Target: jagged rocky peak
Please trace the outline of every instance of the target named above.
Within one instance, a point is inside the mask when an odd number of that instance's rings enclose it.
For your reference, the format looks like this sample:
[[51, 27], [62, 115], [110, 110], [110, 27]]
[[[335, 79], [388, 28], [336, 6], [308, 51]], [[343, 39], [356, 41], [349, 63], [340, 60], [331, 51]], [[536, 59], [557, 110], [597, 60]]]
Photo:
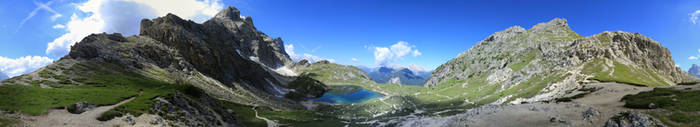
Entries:
[[[158, 79], [167, 80], [187, 79], [190, 84], [203, 85], [204, 88], [213, 86], [233, 88], [243, 96], [236, 98], [230, 98], [227, 91], [219, 90], [210, 90], [213, 95], [221, 95], [237, 103], [246, 104], [266, 105], [278, 109], [294, 109], [303, 107], [297, 102], [285, 99], [285, 95], [291, 94], [307, 96], [314, 96], [307, 93], [320, 93], [315, 91], [303, 93], [296, 92], [298, 88], [305, 87], [300, 85], [292, 86], [288, 85], [297, 77], [280, 75], [273, 69], [294, 64], [283, 48], [283, 42], [281, 38], [272, 38], [256, 30], [248, 17], [245, 21], [233, 19], [240, 19], [238, 10], [233, 7], [229, 7], [220, 12], [218, 17], [213, 18], [201, 24], [181, 18], [171, 13], [159, 18], [142, 20], [139, 35], [124, 37], [120, 34], [94, 34], [90, 35], [72, 47], [71, 53], [63, 58], [70, 59], [114, 63], [137, 72], [142, 71], [144, 75], [148, 75], [153, 70], [163, 70], [168, 74], [160, 75], [151, 75]], [[261, 100], [250, 99], [256, 97], [269, 99]]]
[[106, 52], [105, 48], [118, 48], [118, 42], [126, 42], [127, 40], [122, 35], [118, 33], [110, 34], [102, 33], [104, 34], [91, 34], [84, 38], [78, 43], [72, 46], [70, 52], [67, 56], [68, 58], [79, 59], [91, 59], [103, 56], [103, 58], [109, 58], [108, 55], [115, 55], [110, 52]]
[[[232, 47], [231, 51], [235, 51], [235, 56], [239, 56], [261, 63], [267, 67], [276, 68], [292, 64], [292, 61], [284, 50], [284, 42], [279, 38], [272, 38], [257, 30], [253, 24], [251, 17], [243, 18], [240, 17], [240, 11], [233, 7], [229, 7], [224, 9], [213, 18], [200, 24], [190, 21], [186, 21], [174, 15], [169, 14], [164, 17], [157, 18], [152, 20], [146, 19], [142, 20], [141, 27], [141, 31], [140, 35], [150, 36], [157, 40], [167, 43], [178, 42], [187, 42], [184, 44], [193, 44], [211, 46], [221, 46]], [[181, 34], [183, 36], [171, 36], [169, 35]], [[178, 39], [185, 39], [182, 41], [172, 41]], [[179, 45], [177, 44], [168, 44], [171, 45]]]
[[236, 19], [240, 19], [240, 12], [237, 8], [230, 6], [232, 7], [228, 7], [219, 12], [215, 15], [215, 18], [227, 18]]
[[691, 74], [692, 74], [697, 77], [700, 78], [700, 66], [699, 66], [695, 64], [693, 64], [689, 70], [688, 72]]

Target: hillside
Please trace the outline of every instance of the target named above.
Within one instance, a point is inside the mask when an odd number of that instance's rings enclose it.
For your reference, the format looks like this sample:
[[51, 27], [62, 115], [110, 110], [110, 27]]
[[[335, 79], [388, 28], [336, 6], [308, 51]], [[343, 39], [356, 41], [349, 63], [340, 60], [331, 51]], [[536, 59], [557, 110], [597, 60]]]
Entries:
[[[145, 18], [141, 23], [140, 35], [124, 37], [120, 34], [91, 34], [73, 46], [69, 54], [52, 64], [31, 73], [0, 82], [0, 110], [9, 111], [31, 115], [25, 118], [42, 117], [58, 108], [89, 110], [93, 107], [117, 104], [114, 108], [98, 114], [99, 118], [89, 118], [78, 121], [95, 121], [103, 124], [124, 119], [139, 119], [144, 118], [161, 119], [160, 123], [169, 126], [236, 126], [247, 123], [251, 114], [245, 112], [256, 107], [266, 107], [273, 111], [305, 109], [298, 99], [302, 97], [319, 97], [326, 89], [323, 84], [296, 84], [310, 79], [299, 78], [295, 75], [286, 75], [275, 72], [281, 68], [294, 64], [283, 49], [283, 41], [279, 38], [272, 38], [257, 30], [253, 24], [251, 17], [242, 17], [236, 8], [230, 7], [221, 11], [213, 18], [200, 25], [171, 14], [151, 20]], [[49, 118], [39, 118], [39, 120], [22, 120], [24, 125], [33, 126], [42, 125], [42, 121]]]
[[[572, 30], [565, 19], [556, 18], [548, 22], [538, 24], [529, 29], [514, 26], [489, 36], [455, 58], [448, 61], [433, 71], [429, 78], [408, 69], [381, 68], [370, 72], [354, 66], [337, 64], [324, 60], [312, 63], [307, 60], [292, 61], [286, 52], [281, 38], [272, 38], [257, 30], [251, 17], [243, 17], [235, 7], [227, 7], [202, 25], [171, 14], [153, 19], [141, 20], [140, 34], [126, 37], [118, 33], [91, 34], [72, 46], [70, 53], [52, 64], [32, 72], [0, 82], [0, 126], [304, 126], [517, 126], [615, 126], [636, 123], [649, 126], [664, 125], [688, 126], [695, 125], [700, 117], [696, 112], [700, 111], [697, 94], [700, 89], [697, 78], [675, 66], [669, 50], [654, 40], [638, 33], [617, 32], [604, 32], [587, 37], [582, 36]], [[332, 95], [359, 98], [363, 93], [373, 93], [371, 97], [349, 103], [322, 102], [311, 100]]]
[[[545, 23], [540, 23], [527, 30], [516, 25], [501, 32], [497, 32], [474, 46], [469, 50], [460, 54], [455, 58], [442, 65], [435, 70], [424, 86], [452, 89], [462, 89], [469, 87], [488, 90], [491, 94], [477, 98], [477, 100], [501, 103], [514, 102], [512, 103], [545, 101], [560, 97], [570, 91], [581, 88], [583, 84], [593, 82], [616, 82], [647, 86], [672, 86], [680, 83], [693, 82], [697, 79], [676, 67], [671, 57], [670, 52], [659, 43], [638, 33], [616, 32], [605, 32], [586, 37], [581, 36], [570, 29], [565, 19], [557, 18]], [[456, 88], [451, 86], [463, 86]]]

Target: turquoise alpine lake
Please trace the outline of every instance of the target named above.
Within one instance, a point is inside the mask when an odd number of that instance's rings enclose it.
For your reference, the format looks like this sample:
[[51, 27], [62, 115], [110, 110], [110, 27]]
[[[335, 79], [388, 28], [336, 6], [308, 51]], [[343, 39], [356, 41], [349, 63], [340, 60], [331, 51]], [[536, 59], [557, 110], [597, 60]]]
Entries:
[[365, 101], [374, 98], [383, 97], [384, 95], [371, 91], [362, 89], [357, 91], [349, 93], [324, 93], [321, 98], [317, 98], [307, 99], [309, 100], [325, 102], [337, 104], [342, 104], [357, 103]]

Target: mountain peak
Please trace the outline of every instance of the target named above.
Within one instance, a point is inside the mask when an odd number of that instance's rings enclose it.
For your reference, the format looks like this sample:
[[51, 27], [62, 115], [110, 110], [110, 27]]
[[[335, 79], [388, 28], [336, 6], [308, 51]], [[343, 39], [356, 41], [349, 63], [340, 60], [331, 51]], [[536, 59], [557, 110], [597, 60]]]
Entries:
[[222, 10], [215, 15], [215, 18], [225, 18], [240, 19], [240, 11], [236, 8], [232, 6], [231, 6]]
[[389, 73], [393, 72], [393, 69], [386, 67], [381, 67], [377, 70], [380, 72], [385, 73]]
[[558, 33], [562, 30], [570, 30], [567, 20], [562, 18], [555, 18], [545, 23], [539, 23], [531, 28], [530, 30], [535, 32], [542, 33]]
[[688, 71], [689, 73], [697, 77], [700, 77], [700, 66], [696, 65], [698, 64], [693, 64], [689, 70]]

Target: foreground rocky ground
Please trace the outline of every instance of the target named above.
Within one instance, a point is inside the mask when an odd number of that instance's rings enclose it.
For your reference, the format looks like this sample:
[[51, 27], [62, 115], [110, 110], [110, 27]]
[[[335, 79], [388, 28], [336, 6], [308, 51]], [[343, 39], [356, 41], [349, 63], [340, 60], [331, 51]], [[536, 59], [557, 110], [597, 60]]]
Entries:
[[[626, 95], [635, 94], [640, 92], [649, 91], [654, 88], [615, 83], [598, 83], [586, 85], [586, 88], [595, 88], [600, 90], [590, 93], [580, 98], [574, 99], [570, 102], [540, 102], [528, 104], [501, 105], [487, 105], [477, 108], [471, 109], [464, 113], [453, 116], [445, 117], [424, 117], [402, 120], [401, 126], [473, 126], [477, 127], [484, 126], [530, 126], [534, 127], [549, 126], [608, 126], [612, 127], [623, 126], [665, 126], [661, 121], [645, 113], [656, 112], [666, 110], [664, 109], [632, 109], [624, 107], [625, 102], [620, 100]], [[680, 85], [676, 86], [662, 87], [667, 88], [689, 90], [698, 90], [700, 85]]]

